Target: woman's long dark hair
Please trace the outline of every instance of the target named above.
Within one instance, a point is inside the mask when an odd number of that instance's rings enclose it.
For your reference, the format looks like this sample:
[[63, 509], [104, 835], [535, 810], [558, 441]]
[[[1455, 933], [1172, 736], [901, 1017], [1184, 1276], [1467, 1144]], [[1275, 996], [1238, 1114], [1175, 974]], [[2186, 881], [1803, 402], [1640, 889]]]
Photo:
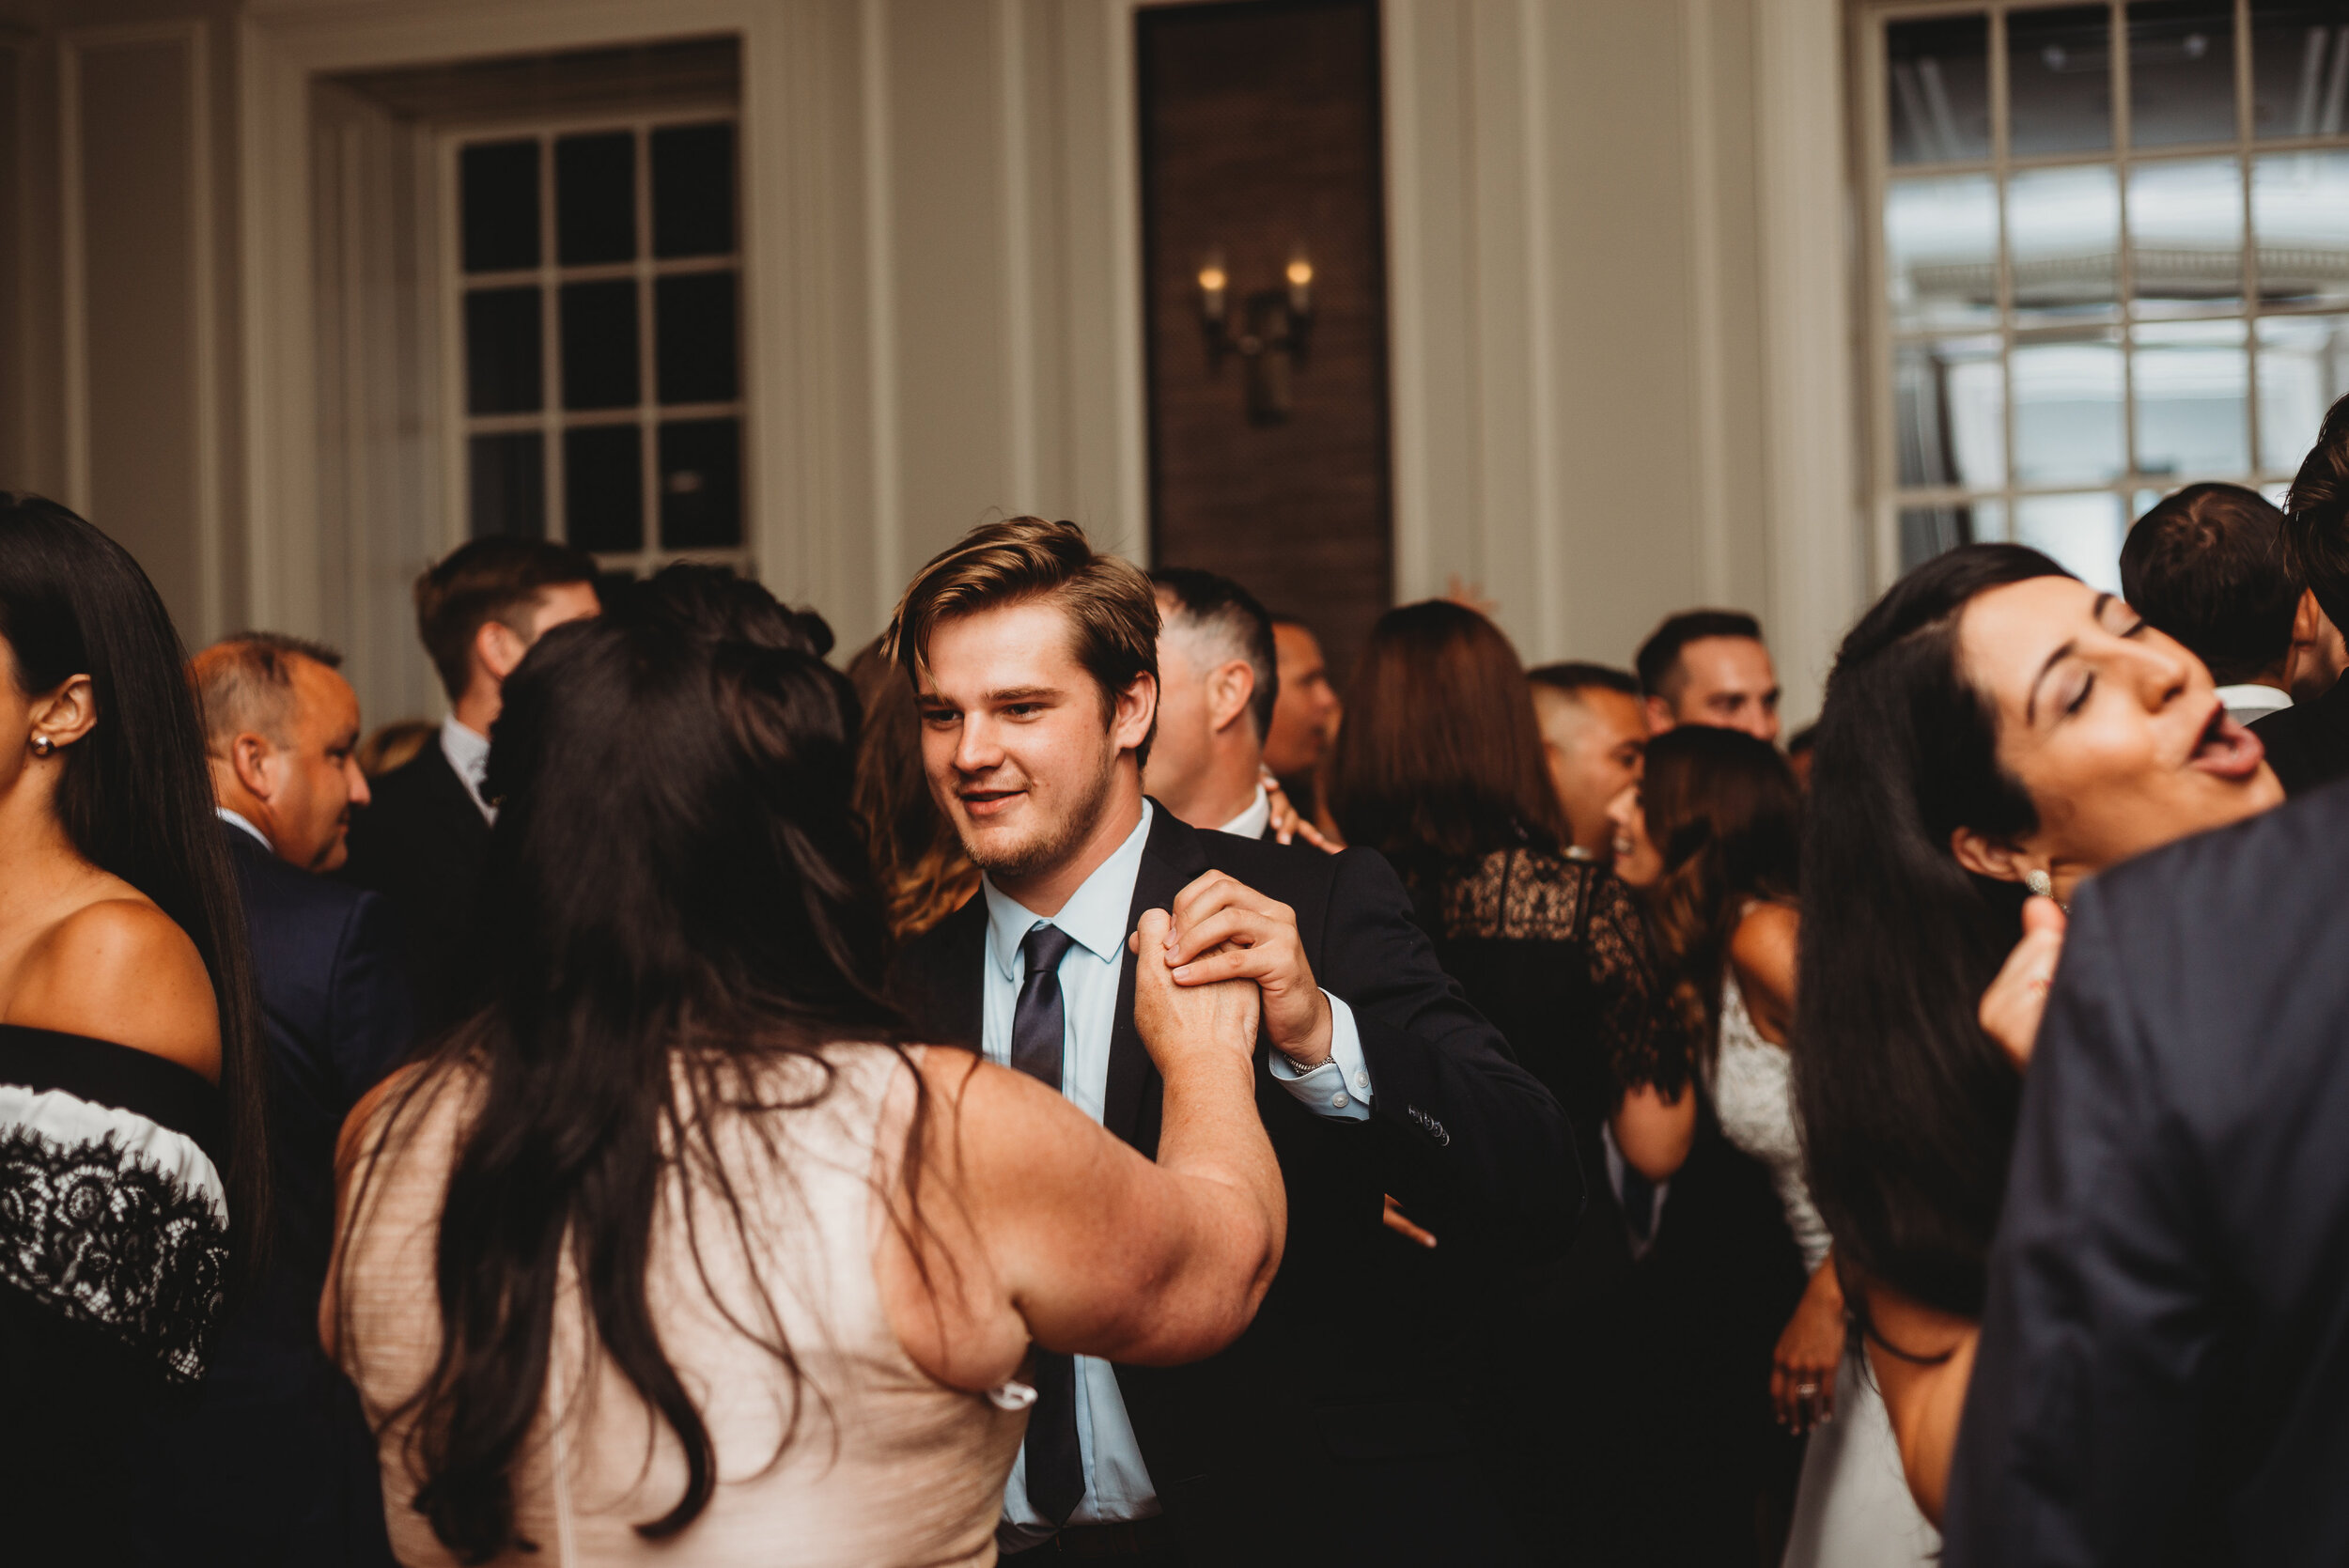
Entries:
[[863, 726], [857, 762], [853, 799], [896, 942], [907, 944], [940, 923], [977, 892], [981, 876], [931, 795], [924, 770], [920, 717], [910, 681], [887, 653], [885, 639], [877, 639], [855, 657], [848, 670], [863, 707]]
[[1802, 798], [1790, 768], [1773, 745], [1742, 732], [1688, 724], [1657, 737], [1649, 743], [1640, 793], [1646, 830], [1663, 862], [1662, 875], [1641, 896], [1651, 928], [1673, 975], [1670, 1001], [1679, 1023], [1700, 1041], [1708, 1062], [1717, 1047], [1718, 1015], [1732, 938], [1750, 901], [1792, 901], [1798, 887]]
[[234, 1272], [248, 1279], [269, 1235], [271, 1203], [265, 1108], [268, 1076], [241, 904], [214, 800], [185, 653], [160, 595], [130, 553], [77, 514], [44, 499], [0, 492], [0, 630], [13, 652], [20, 689], [27, 694], [48, 693], [77, 674], [89, 675], [96, 716], [94, 727], [64, 752], [54, 808], [77, 854], [141, 891], [191, 939], [207, 968], [220, 1018], [221, 1077], [230, 1143], [226, 1186]]
[[[714, 1188], [739, 1234], [744, 1217], [712, 1124], [745, 1111], [755, 1133], [822, 1095], [778, 1102], [762, 1068], [839, 1040], [897, 1042], [900, 1022], [879, 994], [885, 929], [849, 801], [859, 711], [848, 681], [805, 648], [741, 639], [656, 585], [540, 639], [506, 685], [488, 780], [501, 800], [484, 894], [491, 1000], [443, 1044], [391, 1110], [377, 1163], [440, 1081], [463, 1080], [474, 1099], [446, 1188], [437, 1238], [439, 1358], [423, 1389], [389, 1417], [415, 1414], [410, 1460], [423, 1480], [412, 1504], [460, 1560], [479, 1562], [517, 1545], [512, 1474], [545, 1401], [560, 1262], [569, 1250], [597, 1343], [681, 1444], [688, 1482], [672, 1509], [637, 1528], [648, 1540], [671, 1537], [700, 1516], [716, 1484], [714, 1444], [698, 1405], [666, 1355], [646, 1292], [659, 1194], [680, 1164]], [[800, 1370], [768, 1295], [763, 1323], [735, 1325], [778, 1358], [796, 1388]], [[924, 1114], [919, 1099], [905, 1168], [910, 1188]], [[365, 1225], [371, 1162], [351, 1212]]]
[[1331, 812], [1347, 843], [1379, 849], [1414, 883], [1502, 848], [1528, 846], [1555, 852], [1567, 834], [1548, 770], [1525, 672], [1507, 638], [1485, 615], [1452, 601], [1431, 600], [1389, 610], [1377, 621], [1350, 685], [1347, 715], [1339, 735], [1330, 787]]
[[1978, 1023], [1979, 1002], [2020, 935], [2021, 888], [1969, 874], [1954, 859], [1952, 837], [1962, 827], [2005, 841], [2031, 832], [2038, 819], [2030, 797], [1997, 762], [1997, 707], [1962, 667], [1956, 640], [1961, 611], [1979, 594], [2007, 583], [2069, 573], [2041, 552], [2011, 545], [1974, 545], [1949, 551], [1906, 575], [1868, 612], [1842, 645], [1816, 732], [1803, 870], [1806, 904], [1800, 952], [1795, 1073], [1811, 1191], [1834, 1238], [1840, 1265], [1861, 1282], [1878, 1280], [1927, 1307], [1976, 1318], [1983, 1308], [1985, 1254], [2001, 1205], [2021, 1088], [2019, 1074]]

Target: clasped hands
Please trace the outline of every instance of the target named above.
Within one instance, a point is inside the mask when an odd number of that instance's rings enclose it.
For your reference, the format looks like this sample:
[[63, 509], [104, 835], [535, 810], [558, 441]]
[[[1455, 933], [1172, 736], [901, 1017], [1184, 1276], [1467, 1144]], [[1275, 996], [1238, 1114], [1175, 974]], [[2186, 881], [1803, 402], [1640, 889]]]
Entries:
[[1175, 986], [1188, 989], [1236, 980], [1251, 981], [1260, 992], [1264, 1037], [1301, 1074], [1330, 1061], [1334, 1022], [1329, 1000], [1317, 985], [1304, 953], [1293, 909], [1221, 872], [1210, 871], [1185, 887], [1176, 896], [1162, 926], [1149, 912], [1128, 942], [1138, 963], [1161, 962]]

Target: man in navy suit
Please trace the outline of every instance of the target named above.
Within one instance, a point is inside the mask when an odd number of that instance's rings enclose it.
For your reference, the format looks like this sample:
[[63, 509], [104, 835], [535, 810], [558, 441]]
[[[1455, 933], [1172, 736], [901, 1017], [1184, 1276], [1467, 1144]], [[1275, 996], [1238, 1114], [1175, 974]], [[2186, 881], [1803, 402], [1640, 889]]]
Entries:
[[1158, 722], [1145, 784], [1152, 796], [1187, 825], [1254, 838], [1268, 837], [1273, 811], [1263, 779], [1264, 746], [1277, 701], [1279, 687], [1272, 622], [1259, 602], [1240, 584], [1218, 574], [1192, 568], [1162, 568], [1151, 574], [1160, 616], [1158, 648], [1159, 685]]
[[502, 537], [473, 540], [428, 569], [413, 585], [419, 633], [452, 705], [437, 737], [406, 764], [376, 780], [372, 803], [351, 823], [344, 881], [385, 894], [398, 912], [422, 1023], [435, 1029], [471, 1012], [474, 911], [495, 815], [495, 804], [483, 795], [492, 725], [502, 706], [503, 682], [539, 636], [557, 624], [599, 613], [593, 558], [559, 543]]
[[1944, 1519], [1950, 1567], [2349, 1562], [2349, 1054], [2342, 1047], [2348, 1003], [2349, 786], [2336, 785], [2241, 825], [2195, 837], [2107, 872], [2079, 890], [2029, 1072]]
[[317, 1568], [388, 1563], [375, 1450], [350, 1387], [319, 1349], [316, 1317], [334, 1231], [334, 1155], [339, 1128], [353, 1104], [400, 1060], [415, 1032], [396, 917], [386, 899], [319, 875], [341, 864], [352, 809], [368, 801], [367, 784], [352, 757], [360, 734], [359, 706], [332, 648], [280, 636], [249, 632], [207, 648], [194, 660], [215, 794], [241, 890], [272, 1072], [269, 1116], [278, 1220], [270, 1269], [223, 1333], [197, 1412], [163, 1439], [151, 1480], [155, 1561]]

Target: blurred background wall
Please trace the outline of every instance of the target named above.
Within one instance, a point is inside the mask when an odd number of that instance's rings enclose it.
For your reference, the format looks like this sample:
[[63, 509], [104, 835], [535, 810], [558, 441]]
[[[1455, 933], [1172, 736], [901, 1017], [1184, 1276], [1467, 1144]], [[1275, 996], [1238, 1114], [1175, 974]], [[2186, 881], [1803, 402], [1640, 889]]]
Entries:
[[587, 546], [616, 574], [681, 555], [732, 561], [831, 616], [848, 644], [876, 632], [910, 569], [967, 525], [1000, 511], [1072, 517], [1132, 555], [1229, 568], [1349, 649], [1380, 605], [1476, 584], [1530, 661], [1575, 655], [1621, 662], [1660, 614], [1695, 602], [1739, 604], [1765, 617], [1798, 717], [1812, 707], [1835, 638], [1875, 587], [1958, 537], [2030, 536], [2095, 570], [2137, 502], [2191, 477], [2280, 482], [2334, 382], [2348, 249], [2340, 6], [2218, 0], [2057, 7], [1808, 0], [1342, 0], [1187, 7], [1072, 0], [0, 0], [0, 483], [60, 495], [132, 546], [194, 643], [253, 623], [342, 642], [372, 722], [437, 708], [408, 620], [407, 584], [428, 560], [476, 532], [540, 531]]

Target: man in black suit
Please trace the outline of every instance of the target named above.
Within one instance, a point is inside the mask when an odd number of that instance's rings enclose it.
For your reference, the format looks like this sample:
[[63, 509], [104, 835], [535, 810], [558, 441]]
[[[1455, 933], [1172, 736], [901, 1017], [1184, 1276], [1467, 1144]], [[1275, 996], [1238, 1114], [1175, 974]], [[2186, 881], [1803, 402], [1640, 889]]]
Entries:
[[1150, 573], [1159, 612], [1158, 722], [1145, 784], [1154, 799], [1192, 827], [1262, 839], [1270, 832], [1271, 803], [1264, 783], [1264, 744], [1277, 702], [1279, 686], [1272, 621], [1256, 598], [1233, 580], [1196, 568], [1161, 568]]
[[267, 1273], [223, 1331], [196, 1413], [164, 1438], [148, 1474], [154, 1562], [304, 1568], [388, 1563], [376, 1451], [350, 1387], [319, 1349], [317, 1312], [334, 1237], [334, 1153], [341, 1124], [356, 1101], [395, 1065], [413, 1038], [413, 1017], [393, 912], [384, 899], [319, 875], [341, 864], [351, 809], [367, 803], [367, 784], [352, 758], [360, 732], [359, 706], [332, 649], [289, 638], [250, 632], [206, 648], [194, 659], [214, 790], [242, 895], [271, 1066], [269, 1118], [278, 1224]]
[[482, 794], [491, 727], [502, 706], [502, 683], [538, 637], [554, 625], [598, 613], [594, 562], [581, 551], [543, 541], [491, 537], [466, 544], [420, 576], [413, 589], [420, 634], [452, 705], [436, 741], [375, 784], [373, 802], [351, 826], [346, 880], [388, 895], [406, 928], [409, 964], [426, 1028], [443, 1026], [467, 1012], [470, 926], [495, 811]]
[[[2333, 644], [2338, 645], [2341, 629], [2349, 630], [2349, 396], [2328, 410], [2317, 441], [2295, 477], [2285, 503], [2284, 540], [2288, 561], [2329, 622]], [[2349, 774], [2349, 680], [2336, 679], [2318, 696], [2295, 692], [2295, 705], [2252, 724], [2288, 794], [2296, 797]]]
[[[1159, 1138], [1159, 1085], [1133, 1024], [1134, 963], [1172, 963], [1178, 984], [1245, 975], [1265, 998], [1257, 1101], [1283, 1172], [1289, 1206], [1288, 1252], [1257, 1322], [1230, 1350], [1193, 1367], [1150, 1370], [1039, 1353], [1027, 1443], [1007, 1491], [1003, 1543], [1013, 1559], [1109, 1554], [1145, 1563], [1511, 1561], [1497, 1499], [1470, 1457], [1446, 1383], [1397, 1304], [1393, 1267], [1404, 1249], [1382, 1224], [1382, 1193], [1392, 1193], [1454, 1246], [1532, 1255], [1563, 1250], [1582, 1193], [1561, 1110], [1441, 971], [1392, 869], [1366, 850], [1334, 856], [1191, 828], [1142, 792], [1158, 699], [1156, 603], [1136, 568], [1091, 550], [1075, 525], [1024, 518], [981, 527], [924, 568], [901, 603], [893, 634], [896, 659], [916, 685], [932, 792], [987, 877], [979, 894], [903, 955], [896, 989], [919, 1029], [1044, 1077], [1147, 1156]], [[1128, 953], [1140, 913], [1156, 907], [1174, 914], [1173, 949]], [[1049, 993], [1049, 1023], [1029, 1015]]]
[[2349, 1019], [2348, 791], [2335, 787], [2241, 825], [2186, 841], [2108, 872], [2078, 892], [2029, 1074], [1944, 1521], [1950, 1568], [2090, 1564], [2342, 1563], [2349, 1554], [2349, 1079], [2343, 1020]]

